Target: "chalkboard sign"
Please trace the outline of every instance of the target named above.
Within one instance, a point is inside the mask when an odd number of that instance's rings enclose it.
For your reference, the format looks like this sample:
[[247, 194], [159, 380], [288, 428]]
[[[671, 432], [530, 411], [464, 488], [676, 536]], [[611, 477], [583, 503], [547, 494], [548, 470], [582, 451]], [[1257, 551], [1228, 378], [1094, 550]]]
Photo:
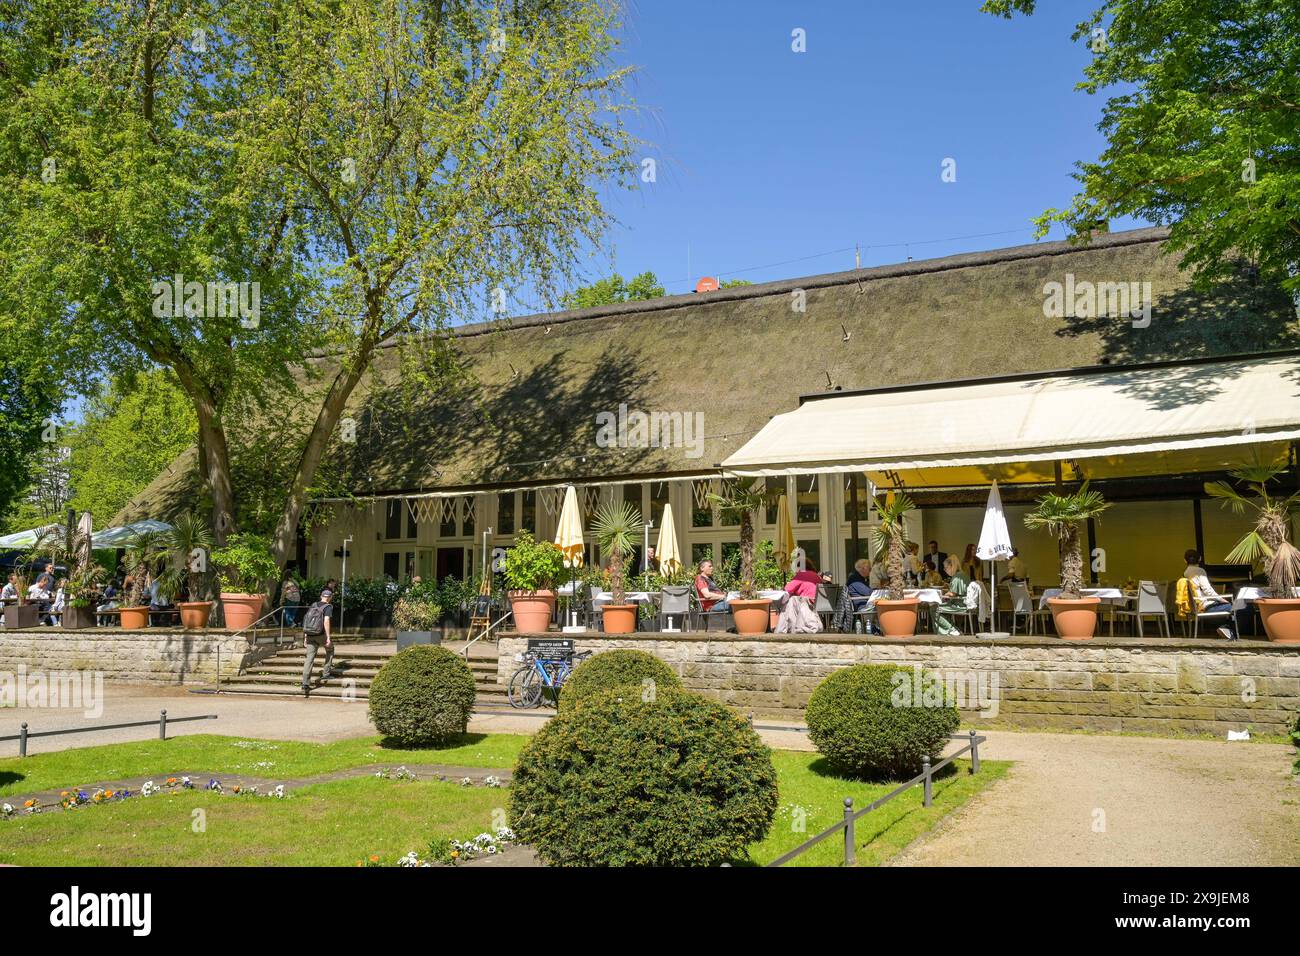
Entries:
[[528, 643], [529, 652], [539, 658], [549, 660], [557, 660], [571, 658], [574, 653], [574, 643], [572, 639], [535, 639], [529, 638]]

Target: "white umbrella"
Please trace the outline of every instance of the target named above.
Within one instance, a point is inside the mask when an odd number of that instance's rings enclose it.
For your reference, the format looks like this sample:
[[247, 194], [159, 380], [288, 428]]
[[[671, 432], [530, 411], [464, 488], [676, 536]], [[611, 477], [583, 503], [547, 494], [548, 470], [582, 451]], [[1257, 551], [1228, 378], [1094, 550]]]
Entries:
[[91, 512], [83, 512], [78, 525], [78, 530], [80, 534], [78, 556], [79, 563], [84, 566], [88, 566], [92, 559], [92, 543], [93, 521]]
[[139, 535], [146, 532], [162, 533], [172, 530], [172, 525], [152, 519], [145, 519], [128, 525], [107, 529], [93, 534], [93, 547], [97, 549], [127, 547], [134, 544]]
[[[994, 480], [989, 495], [976, 554], [979, 559], [994, 562], [1001, 560], [1009, 560], [1013, 555], [1009, 532], [997, 482]], [[992, 567], [989, 584], [992, 604], [992, 627], [996, 630], [996, 595], [997, 591], [996, 568], [995, 562]], [[999, 636], [1000, 632], [993, 630], [989, 636]]]
[[681, 557], [676, 535], [674, 522], [670, 503], [665, 503], [656, 550], [656, 559], [661, 573], [668, 575], [673, 574], [682, 567]]
[[58, 531], [62, 526], [57, 524], [49, 525], [10, 534], [0, 538], [0, 548], [5, 550], [30, 548], [35, 545], [40, 538], [47, 534]]

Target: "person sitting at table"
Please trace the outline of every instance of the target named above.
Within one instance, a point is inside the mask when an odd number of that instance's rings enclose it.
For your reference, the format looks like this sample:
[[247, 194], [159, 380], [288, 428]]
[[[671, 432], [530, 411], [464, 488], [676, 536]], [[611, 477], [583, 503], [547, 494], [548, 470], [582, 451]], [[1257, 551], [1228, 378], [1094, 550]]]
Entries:
[[1228, 640], [1235, 640], [1239, 637], [1230, 596], [1219, 595], [1214, 589], [1209, 580], [1206, 572], [1200, 564], [1201, 556], [1196, 549], [1188, 549], [1183, 555], [1188, 564], [1182, 576], [1190, 582], [1193, 597], [1199, 613], [1209, 613], [1228, 612], [1225, 624], [1217, 629], [1218, 634]]
[[973, 543], [968, 543], [960, 564], [961, 571], [968, 582], [983, 580], [983, 570], [982, 563], [977, 556], [977, 546]]
[[7, 582], [0, 591], [0, 602], [9, 603], [16, 603], [18, 596], [18, 578], [16, 573], [12, 573], [8, 575]]
[[816, 633], [822, 630], [821, 620], [815, 609], [818, 587], [825, 582], [825, 577], [817, 572], [810, 562], [804, 569], [796, 572], [785, 586], [784, 590], [788, 596], [783, 603], [776, 628], [776, 633]]
[[61, 623], [62, 615], [66, 607], [66, 579], [59, 579], [57, 586], [49, 612], [51, 624]]
[[868, 583], [873, 591], [883, 589], [889, 587], [889, 578], [887, 562], [882, 560], [877, 562], [870, 564], [870, 572], [868, 578]]
[[713, 564], [711, 560], [706, 559], [700, 562], [694, 584], [697, 598], [703, 611], [726, 611], [730, 609], [726, 594], [719, 589], [713, 578]]
[[[114, 580], [109, 582], [105, 587], [101, 597], [101, 603], [96, 608], [97, 613], [116, 609], [119, 605], [118, 600], [120, 589], [120, 583]], [[100, 626], [112, 622], [106, 617], [101, 617], [96, 620]]]
[[1027, 573], [1024, 562], [1020, 557], [1020, 551], [1016, 548], [1012, 548], [1012, 556], [1008, 563], [1007, 573], [999, 579], [999, 583], [1008, 581], [1023, 582], [1027, 580]]
[[919, 545], [915, 542], [909, 542], [907, 548], [907, 554], [904, 561], [904, 573], [914, 582], [922, 581], [925, 573], [925, 566], [919, 555]]
[[173, 605], [161, 592], [162, 584], [161, 577], [156, 577], [151, 575], [147, 588], [149, 599], [150, 622], [153, 622], [153, 615], [158, 612], [165, 612], [173, 609]]
[[52, 623], [48, 614], [52, 599], [50, 592], [43, 585], [44, 578], [43, 576], [29, 587], [27, 597], [28, 602], [37, 606], [38, 623], [43, 624]]
[[930, 540], [928, 543], [928, 550], [924, 558], [924, 563], [929, 570], [938, 573], [942, 575], [944, 566], [948, 556], [947, 553], [940, 551], [937, 540]]
[[943, 603], [937, 608], [937, 612], [934, 616], [934, 629], [937, 634], [951, 636], [960, 635], [960, 631], [948, 616], [967, 612], [966, 596], [969, 586], [969, 582], [955, 557], [949, 556], [946, 560], [944, 569], [949, 576], [947, 587], [943, 595]]
[[872, 588], [870, 581], [872, 573], [872, 562], [866, 558], [859, 558], [854, 564], [854, 570], [847, 576], [845, 588], [849, 594], [859, 597], [865, 597], [870, 595]]

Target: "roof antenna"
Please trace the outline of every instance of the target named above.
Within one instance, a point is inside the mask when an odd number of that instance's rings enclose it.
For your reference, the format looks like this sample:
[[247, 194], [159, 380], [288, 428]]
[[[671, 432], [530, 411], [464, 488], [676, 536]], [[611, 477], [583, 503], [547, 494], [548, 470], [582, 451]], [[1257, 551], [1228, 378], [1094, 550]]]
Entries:
[[861, 269], [860, 246], [855, 241], [855, 269], [859, 270]]

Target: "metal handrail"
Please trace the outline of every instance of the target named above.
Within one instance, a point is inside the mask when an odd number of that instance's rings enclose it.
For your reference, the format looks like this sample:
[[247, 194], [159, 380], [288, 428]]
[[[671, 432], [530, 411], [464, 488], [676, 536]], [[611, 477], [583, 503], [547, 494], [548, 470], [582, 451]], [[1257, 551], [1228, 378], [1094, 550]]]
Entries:
[[166, 709], [160, 711], [158, 720], [139, 721], [37, 732], [29, 732], [27, 722], [23, 722], [17, 735], [0, 736], [0, 742], [17, 740], [19, 744], [19, 757], [27, 757], [27, 741], [31, 738], [72, 734], [91, 733], [101, 731], [157, 725], [159, 729], [159, 740], [166, 740], [166, 728], [169, 723], [211, 719], [218, 719], [218, 714], [168, 718]]
[[233, 633], [232, 636], [239, 636], [247, 631], [256, 629], [258, 625], [267, 619], [280, 613], [280, 623], [279, 634], [274, 642], [277, 647], [284, 637], [284, 624], [282, 612], [286, 606], [282, 604], [243, 628]]
[[933, 774], [967, 752], [971, 752], [971, 764], [970, 773], [978, 773], [980, 768], [978, 745], [988, 739], [971, 730], [968, 735], [950, 735], [950, 740], [968, 740], [968, 744], [932, 766], [928, 756], [924, 757], [922, 772], [884, 796], [858, 811], [853, 811], [853, 801], [851, 797], [844, 797], [844, 818], [765, 866], [778, 867], [797, 857], [812, 847], [840, 831], [844, 831], [844, 862], [846, 866], [856, 865], [856, 842], [854, 824], [857, 819], [878, 808], [918, 784], [923, 786], [923, 807], [931, 807], [933, 798], [932, 783]]
[[512, 617], [512, 611], [507, 610], [503, 616], [496, 621], [489, 624], [482, 633], [468, 641], [462, 650], [462, 655], [467, 659], [469, 655], [469, 648], [480, 640], [486, 639], [492, 630]]

